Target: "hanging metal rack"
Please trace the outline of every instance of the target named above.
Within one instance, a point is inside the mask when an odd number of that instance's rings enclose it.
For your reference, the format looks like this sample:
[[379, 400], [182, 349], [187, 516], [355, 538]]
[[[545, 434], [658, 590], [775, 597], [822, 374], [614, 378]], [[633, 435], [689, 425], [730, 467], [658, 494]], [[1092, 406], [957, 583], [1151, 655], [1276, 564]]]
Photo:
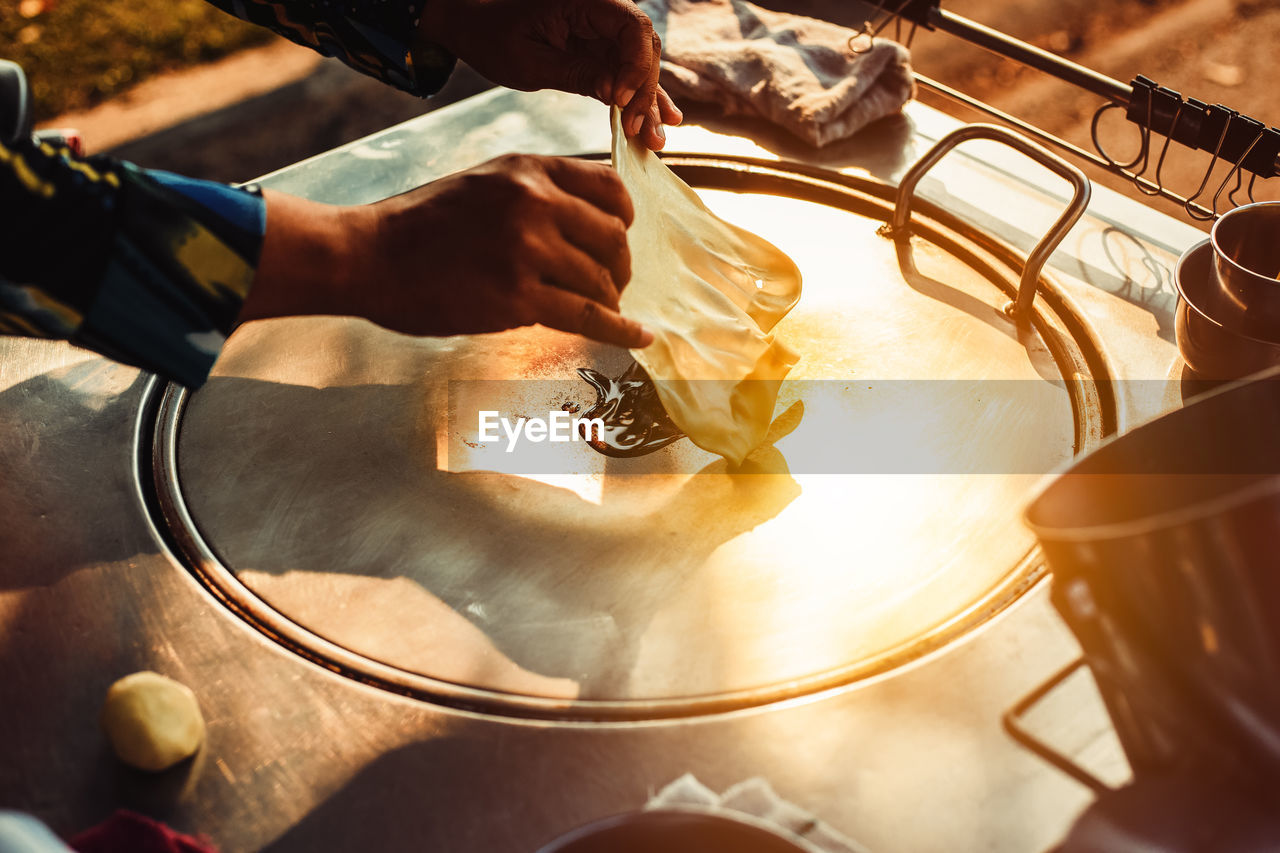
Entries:
[[[866, 53], [891, 22], [895, 27], [894, 37], [909, 46], [918, 29], [945, 32], [1104, 98], [1091, 122], [1092, 151], [1074, 144], [924, 75], [916, 74], [918, 85], [993, 117], [1085, 161], [1131, 181], [1141, 192], [1178, 203], [1192, 220], [1211, 221], [1231, 207], [1256, 200], [1254, 194], [1256, 179], [1273, 177], [1280, 168], [1280, 130], [1221, 104], [1211, 104], [1183, 95], [1140, 74], [1127, 84], [941, 8], [941, 0], [877, 0], [859, 33], [850, 39], [850, 50]], [[1210, 162], [1196, 191], [1185, 196], [1167, 188], [1162, 175], [1171, 142], [1211, 153]], [[1123, 110], [1124, 117], [1139, 128], [1139, 151], [1130, 161], [1120, 162], [1107, 151], [1100, 138], [1100, 121], [1110, 110]], [[1211, 196], [1207, 195], [1216, 169], [1222, 163], [1231, 164]], [[1160, 146], [1152, 169], [1153, 147]], [[1163, 142], [1153, 142], [1153, 136], [1163, 137]], [[903, 25], [910, 24], [904, 40]], [[1243, 189], [1244, 199], [1235, 198]]]

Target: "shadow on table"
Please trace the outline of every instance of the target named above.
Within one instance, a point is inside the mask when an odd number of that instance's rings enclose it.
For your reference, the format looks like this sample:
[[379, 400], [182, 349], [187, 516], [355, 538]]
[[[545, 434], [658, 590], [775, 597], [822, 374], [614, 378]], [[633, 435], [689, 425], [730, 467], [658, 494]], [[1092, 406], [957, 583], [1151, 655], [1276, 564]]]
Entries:
[[[183, 487], [194, 518], [220, 557], [241, 579], [285, 615], [342, 645], [392, 665], [467, 684], [493, 677], [499, 689], [518, 689], [506, 679], [523, 675], [482, 663], [496, 652], [528, 673], [576, 681], [584, 696], [623, 696], [650, 621], [676, 597], [711, 595], [698, 573], [714, 550], [780, 513], [801, 492], [781, 453], [771, 445], [797, 427], [804, 411], [800, 403], [778, 417], [766, 442], [731, 477], [722, 459], [691, 475], [606, 476], [598, 502], [536, 478], [480, 470], [457, 472], [437, 468], [434, 428], [422, 425], [423, 389], [383, 385], [315, 388], [240, 378], [216, 377], [192, 399], [185, 416], [179, 453]], [[356, 584], [358, 577], [383, 579], [391, 584]], [[717, 602], [706, 601], [709, 619]]]

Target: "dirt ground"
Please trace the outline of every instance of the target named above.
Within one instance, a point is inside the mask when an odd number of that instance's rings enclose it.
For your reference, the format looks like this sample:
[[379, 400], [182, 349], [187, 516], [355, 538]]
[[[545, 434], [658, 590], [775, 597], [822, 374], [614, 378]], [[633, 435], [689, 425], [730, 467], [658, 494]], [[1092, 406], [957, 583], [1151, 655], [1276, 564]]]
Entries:
[[[90, 146], [152, 166], [220, 180], [246, 180], [479, 91], [489, 84], [469, 69], [461, 68], [441, 95], [427, 101], [399, 93], [289, 43], [277, 42], [202, 68], [153, 80], [126, 96], [87, 113], [59, 118], [84, 130]], [[1280, 0], [1117, 0], [1104, 4], [1073, 0], [945, 0], [943, 8], [1022, 38], [1126, 83], [1138, 74], [1209, 103], [1222, 103], [1271, 125], [1280, 122], [1280, 88], [1272, 84], [1272, 46], [1280, 43]], [[946, 35], [920, 30], [911, 44], [917, 70], [1086, 148], [1091, 148], [1089, 126], [1101, 99]], [[1185, 195], [1195, 192], [1211, 158], [1173, 144], [1161, 174], [1166, 185]], [[757, 0], [763, 5], [856, 26], [866, 14], [854, 4], [823, 0]], [[1105, 144], [1120, 160], [1137, 151], [1138, 132], [1115, 112], [1102, 124]], [[985, 116], [924, 91], [921, 99], [970, 121]], [[1094, 179], [1142, 198], [1127, 181], [1092, 169]], [[1200, 199], [1210, 200], [1227, 169], [1219, 165]], [[1280, 197], [1271, 180], [1258, 182], [1257, 198]], [[1159, 150], [1157, 143], [1146, 174], [1153, 175]], [[1177, 213], [1176, 205], [1157, 201], [1163, 209]]]

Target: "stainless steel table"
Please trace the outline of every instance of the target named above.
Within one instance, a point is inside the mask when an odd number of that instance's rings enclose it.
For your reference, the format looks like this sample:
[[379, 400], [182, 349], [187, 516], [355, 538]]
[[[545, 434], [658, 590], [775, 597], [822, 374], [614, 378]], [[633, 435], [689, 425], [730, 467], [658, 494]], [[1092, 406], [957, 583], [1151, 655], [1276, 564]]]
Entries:
[[[717, 791], [751, 776], [764, 776], [778, 793], [876, 851], [1040, 851], [1059, 838], [1090, 799], [1089, 792], [1019, 749], [1000, 729], [1001, 712], [1079, 652], [1074, 640], [1052, 611], [1043, 581], [986, 624], [906, 665], [846, 686], [735, 712], [639, 721], [539, 720], [458, 709], [397, 695], [314, 664], [244, 623], [172, 556], [144, 503], [138, 452], [150, 427], [141, 405], [150, 377], [63, 344], [7, 339], [0, 344], [0, 806], [31, 810], [64, 834], [89, 825], [122, 805], [142, 809], [184, 830], [207, 834], [222, 850], [439, 850], [528, 851], [587, 820], [640, 807], [657, 789], [688, 771]], [[1200, 232], [1103, 189], [1097, 189], [1088, 213], [1051, 260], [1051, 273], [1105, 341], [1120, 378], [1118, 421], [1122, 429], [1177, 404], [1179, 367], [1172, 331], [1172, 263]], [[374, 201], [507, 151], [570, 154], [608, 150], [608, 122], [602, 106], [568, 95], [494, 90], [263, 178], [263, 185], [338, 204]], [[114, 761], [97, 726], [98, 703], [111, 680], [137, 669], [156, 669], [193, 686], [209, 721], [208, 743], [190, 766], [156, 777], [127, 771]], [[952, 154], [925, 178], [919, 193], [1026, 252], [1062, 206], [1067, 194], [1056, 178], [1007, 150], [978, 144]], [[711, 120], [672, 130], [668, 150], [793, 160], [891, 183], [955, 121], [915, 103], [903, 114], [827, 150], [816, 152], [758, 125]], [[1104, 712], [1087, 678], [1071, 683], [1031, 720], [1039, 732], [1115, 782], [1128, 773]]]

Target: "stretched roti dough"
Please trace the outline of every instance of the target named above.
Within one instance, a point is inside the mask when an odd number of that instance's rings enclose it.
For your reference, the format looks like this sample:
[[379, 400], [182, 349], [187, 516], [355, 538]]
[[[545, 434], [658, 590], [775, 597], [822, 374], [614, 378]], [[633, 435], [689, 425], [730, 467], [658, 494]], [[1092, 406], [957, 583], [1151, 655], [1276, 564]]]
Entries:
[[636, 217], [628, 232], [633, 275], [621, 298], [621, 313], [644, 324], [656, 336], [652, 345], [631, 353], [652, 379], [670, 419], [697, 445], [738, 465], [763, 440], [771, 420], [780, 384], [799, 356], [770, 333], [774, 326], [799, 300], [802, 276], [793, 261], [767, 241], [717, 218], [685, 183], [637, 140], [627, 140], [621, 128], [621, 111], [613, 108], [612, 162], [631, 196]]

